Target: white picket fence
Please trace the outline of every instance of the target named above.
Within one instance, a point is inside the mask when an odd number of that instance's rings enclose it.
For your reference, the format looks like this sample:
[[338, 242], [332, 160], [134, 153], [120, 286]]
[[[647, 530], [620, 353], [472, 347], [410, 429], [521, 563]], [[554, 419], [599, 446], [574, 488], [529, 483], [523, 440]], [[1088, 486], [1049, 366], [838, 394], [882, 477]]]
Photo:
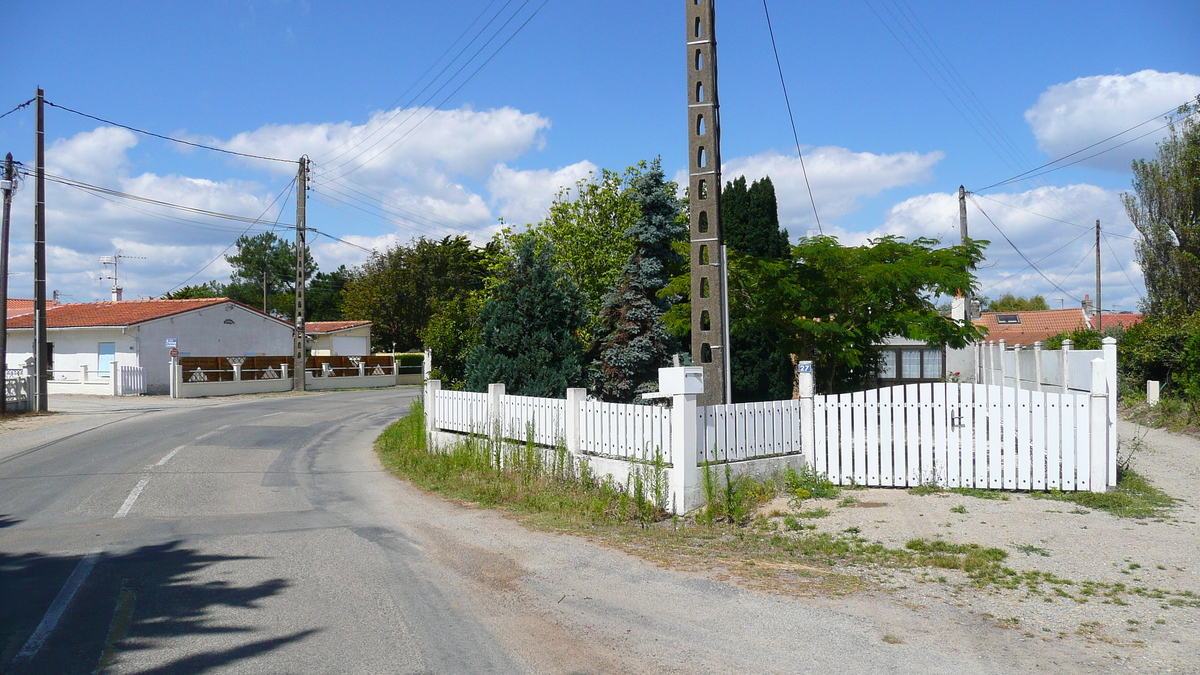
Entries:
[[145, 394], [146, 388], [145, 368], [134, 366], [120, 366], [118, 373], [120, 379], [118, 393], [120, 395], [136, 395]]
[[699, 467], [712, 463], [728, 465], [745, 474], [805, 463], [837, 484], [877, 487], [911, 487], [926, 485], [1012, 490], [1104, 491], [1116, 485], [1116, 437], [1108, 363], [1094, 359], [1089, 394], [1049, 392], [971, 383], [924, 383], [829, 396], [812, 395], [811, 374], [801, 374], [799, 400], [697, 407], [695, 394], [675, 394], [670, 407], [607, 403], [587, 399], [586, 389], [569, 389], [566, 400], [505, 395], [503, 384], [490, 384], [488, 393], [441, 391], [439, 381], [430, 380], [425, 391], [428, 432], [470, 434], [499, 433], [504, 439], [525, 443], [532, 427], [534, 443], [545, 446], [564, 445], [571, 453], [590, 462], [599, 462], [619, 480], [628, 475], [633, 464], [660, 456], [669, 464], [676, 503], [690, 510], [699, 492]]

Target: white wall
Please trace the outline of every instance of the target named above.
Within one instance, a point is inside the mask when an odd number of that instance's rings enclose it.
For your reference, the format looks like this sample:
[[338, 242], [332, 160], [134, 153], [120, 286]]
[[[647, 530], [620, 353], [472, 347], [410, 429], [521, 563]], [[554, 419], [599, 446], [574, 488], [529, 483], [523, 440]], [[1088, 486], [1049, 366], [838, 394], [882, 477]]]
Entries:
[[[53, 345], [53, 368], [56, 374], [54, 380], [77, 379], [80, 371], [80, 366], [87, 365], [90, 379], [97, 375], [108, 375], [107, 369], [102, 373], [96, 373], [99, 366], [99, 342], [115, 342], [115, 360], [122, 366], [139, 366], [138, 343], [135, 327], [124, 331], [119, 328], [83, 328], [79, 329], [49, 329], [47, 338]], [[8, 368], [23, 368], [26, 360], [33, 356], [33, 329], [9, 330], [8, 352], [6, 360]]]
[[141, 365], [146, 368], [147, 393], [169, 393], [169, 348], [165, 346], [167, 338], [176, 338], [180, 355], [202, 357], [261, 355], [284, 356], [293, 353], [293, 331], [291, 326], [277, 320], [249, 310], [233, 303], [227, 303], [183, 314], [147, 322], [131, 329], [136, 330], [140, 345]]

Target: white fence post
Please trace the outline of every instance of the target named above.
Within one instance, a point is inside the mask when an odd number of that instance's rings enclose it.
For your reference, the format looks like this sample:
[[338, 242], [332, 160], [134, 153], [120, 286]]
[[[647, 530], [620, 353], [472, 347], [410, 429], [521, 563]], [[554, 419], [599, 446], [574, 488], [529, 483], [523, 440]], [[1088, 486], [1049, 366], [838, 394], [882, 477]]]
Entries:
[[233, 373], [233, 377], [235, 382], [242, 380], [242, 364], [237, 362], [232, 363]]
[[488, 385], [487, 396], [488, 394], [488, 408], [489, 432], [498, 440], [502, 438], [504, 433], [503, 424], [502, 398], [505, 394], [505, 383], [493, 383]]
[[113, 396], [120, 396], [123, 392], [122, 387], [120, 366], [116, 360], [113, 360], [110, 364], [110, 380], [112, 387], [112, 392]]
[[1117, 377], [1117, 339], [1110, 336], [1102, 340], [1105, 365], [1105, 378], [1107, 383], [1108, 399], [1108, 438], [1110, 451], [1109, 464], [1109, 487], [1116, 487], [1117, 478], [1116, 457], [1117, 441], [1117, 416], [1116, 412], [1118, 388]]
[[1111, 396], [1105, 378], [1105, 362], [1101, 359], [1094, 359], [1091, 363], [1092, 368], [1090, 426], [1091, 455], [1090, 460], [1090, 492], [1107, 492], [1110, 480], [1108, 475], [1111, 458], [1115, 474], [1115, 449], [1109, 444], [1108, 423], [1109, 408], [1105, 399]]
[[800, 418], [801, 452], [804, 463], [809, 466], [813, 466], [815, 452], [814, 419], [815, 412], [814, 407], [814, 378], [812, 361], [802, 361], [797, 364], [797, 379], [800, 407]]
[[565, 415], [565, 443], [567, 451], [577, 458], [582, 454], [582, 449], [580, 427], [580, 419], [582, 404], [586, 400], [587, 388], [568, 388], [566, 392]]
[[359, 377], [364, 377], [366, 374], [365, 369], [365, 365], [366, 367], [365, 361], [361, 361], [357, 364], [358, 368], [358, 373]]
[[88, 382], [88, 365], [80, 365], [80, 382], [84, 383]]
[[427, 447], [432, 447], [433, 443], [433, 434], [438, 430], [436, 414], [437, 408], [437, 397], [443, 383], [439, 380], [427, 380], [425, 385], [424, 406], [424, 410], [427, 438]]
[[432, 353], [431, 349], [424, 349], [424, 356], [422, 366], [423, 379], [429, 380], [432, 370]]
[[1070, 357], [1070, 352], [1073, 345], [1073, 341], [1069, 339], [1064, 339], [1061, 346], [1062, 374], [1062, 393], [1065, 394], [1069, 393], [1070, 370], [1069, 371]]
[[[281, 380], [285, 380], [289, 378], [289, 365], [285, 362], [280, 364], [280, 376]], [[293, 387], [294, 390], [294, 384]]]
[[1034, 350], [1035, 368], [1035, 374], [1036, 384], [1035, 391], [1042, 392], [1043, 388], [1042, 379], [1043, 381], [1042, 366], [1043, 351], [1044, 343], [1041, 341], [1036, 341], [1033, 346]]
[[998, 341], [999, 362], [1000, 372], [1000, 386], [1003, 387], [1007, 385], [1006, 351], [1006, 341], [1002, 339]]
[[178, 386], [177, 371], [177, 357], [172, 357], [169, 362], [169, 390], [170, 398], [179, 398], [180, 394]]
[[699, 486], [698, 419], [697, 394], [676, 394], [672, 396], [670, 461], [672, 466], [669, 479], [669, 487], [672, 513], [681, 514], [685, 513], [695, 506], [689, 498], [689, 494], [697, 491]]

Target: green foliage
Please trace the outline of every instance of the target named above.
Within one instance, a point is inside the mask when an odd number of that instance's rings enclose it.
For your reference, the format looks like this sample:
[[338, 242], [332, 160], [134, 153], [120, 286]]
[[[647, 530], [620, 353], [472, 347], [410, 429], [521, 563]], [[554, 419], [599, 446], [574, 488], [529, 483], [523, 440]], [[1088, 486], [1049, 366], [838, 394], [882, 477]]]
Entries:
[[785, 258], [791, 255], [787, 230], [780, 230], [775, 189], [769, 177], [754, 181], [748, 189], [743, 175], [727, 184], [721, 194], [721, 219], [724, 244], [744, 254], [770, 258]]
[[1043, 295], [1036, 295], [1028, 298], [1015, 296], [1009, 292], [995, 300], [987, 300], [983, 305], [983, 311], [992, 312], [1044, 311], [1050, 309]]
[[[294, 244], [288, 242], [271, 231], [252, 236], [243, 235], [235, 242], [237, 253], [225, 256], [226, 261], [234, 268], [230, 284], [225, 288], [229, 297], [276, 315], [294, 318], [295, 300], [296, 257]], [[317, 265], [308, 251], [306, 265], [310, 275], [317, 273]]]
[[305, 297], [305, 315], [307, 321], [340, 321], [346, 318], [342, 308], [342, 294], [351, 274], [344, 265], [330, 273], [318, 272], [310, 278]]
[[854, 389], [873, 376], [881, 342], [892, 335], [958, 348], [982, 336], [974, 324], [961, 325], [938, 314], [933, 298], [976, 286], [972, 270], [981, 259], [984, 242], [969, 239], [965, 245], [937, 248], [937, 241], [923, 238], [909, 241], [890, 235], [857, 247], [842, 247], [834, 237], [803, 238], [793, 249], [792, 259], [778, 260], [731, 254], [730, 294], [735, 330], [779, 329], [781, 350], [815, 362], [820, 389], [830, 392]]
[[1163, 396], [1178, 398], [1196, 414], [1200, 414], [1200, 311], [1189, 316], [1175, 317], [1149, 317], [1126, 330], [1118, 350], [1119, 369], [1125, 387], [1134, 390], [1144, 390], [1146, 380], [1156, 380], [1163, 384]]
[[1068, 339], [1072, 340], [1072, 350], [1097, 350], [1103, 347], [1102, 339], [1111, 336], [1119, 340], [1124, 337], [1125, 329], [1121, 326], [1107, 327], [1103, 332], [1093, 329], [1081, 328], [1049, 337], [1046, 342], [1046, 349], [1053, 350], [1061, 350], [1063, 341]]
[[773, 480], [758, 481], [746, 475], [733, 475], [732, 469], [728, 463], [722, 465], [723, 471], [715, 470], [711, 462], [705, 462], [702, 466], [702, 487], [705, 497], [705, 505], [696, 513], [696, 522], [710, 526], [722, 522], [734, 524], [744, 524], [748, 522], [758, 506], [772, 498], [777, 490]]
[[1071, 502], [1090, 509], [1103, 510], [1115, 516], [1137, 519], [1163, 517], [1174, 504], [1175, 500], [1151, 484], [1143, 477], [1130, 469], [1119, 469], [1117, 490], [1107, 492], [1065, 492], [1054, 490], [1047, 492], [1031, 492], [1029, 497]]
[[1132, 165], [1134, 194], [1123, 194], [1125, 210], [1142, 237], [1136, 243], [1137, 258], [1146, 282], [1146, 297], [1143, 303], [1144, 312], [1155, 318], [1190, 315], [1200, 311], [1200, 126], [1196, 114], [1200, 109], [1200, 97], [1177, 111], [1179, 126], [1170, 121], [1168, 137], [1157, 145], [1157, 156], [1150, 160], [1135, 160]]
[[486, 296], [483, 291], [471, 293], [458, 293], [446, 299], [434, 301], [432, 314], [421, 336], [424, 344], [434, 355], [434, 365], [431, 375], [433, 379], [441, 379], [445, 388], [457, 388], [465, 384], [467, 359], [470, 352], [479, 341], [480, 331], [479, 316]]
[[[753, 182], [748, 189], [744, 177], [739, 177], [726, 185], [721, 195], [722, 229], [724, 240], [731, 250], [744, 254], [773, 259], [786, 259], [791, 255], [787, 232], [779, 227], [776, 194], [770, 177]], [[733, 402], [787, 399], [791, 397], [793, 365], [789, 354], [780, 348], [782, 337], [778, 328], [769, 326], [750, 329], [730, 330]]]
[[540, 249], [531, 237], [517, 242], [514, 259], [501, 274], [499, 281], [480, 313], [480, 342], [469, 353], [466, 365], [467, 388], [482, 392], [489, 383], [505, 383], [507, 392], [514, 395], [564, 397], [566, 388], [580, 385], [583, 380], [583, 351], [576, 334], [584, 319], [582, 303], [577, 287], [552, 264], [553, 247], [548, 244]]
[[175, 291], [164, 296], [164, 299], [170, 299], [174, 300], [183, 299], [201, 299], [223, 297], [227, 297], [225, 294], [225, 286], [214, 280], [202, 284], [185, 286]]
[[426, 328], [438, 302], [444, 302], [482, 288], [485, 272], [485, 251], [473, 246], [465, 236], [455, 236], [439, 240], [417, 239], [406, 245], [398, 245], [381, 252], [374, 252], [362, 266], [352, 270], [343, 294], [343, 310], [348, 319], [373, 321], [372, 339], [374, 351], [392, 351], [393, 347], [401, 349], [417, 349], [422, 347], [422, 333]]
[[669, 365], [671, 355], [677, 351], [677, 342], [663, 325], [661, 318], [670, 305], [670, 299], [661, 297], [660, 292], [667, 284], [673, 271], [685, 262], [670, 246], [686, 231], [678, 222], [681, 206], [674, 193], [674, 186], [666, 181], [661, 170], [660, 161], [656, 159], [645, 173], [635, 179], [631, 191], [631, 198], [639, 207], [640, 217], [623, 235], [633, 243], [633, 250], [617, 283], [606, 296], [596, 326], [595, 342], [591, 351], [591, 390], [602, 400], [630, 403], [637, 395], [657, 390], [657, 368]]
[[840, 495], [842, 489], [837, 486], [824, 474], [819, 474], [810, 466], [806, 464], [798, 471], [791, 466], [785, 468], [782, 477], [784, 487], [793, 505], [798, 506], [806, 499], [833, 499]]

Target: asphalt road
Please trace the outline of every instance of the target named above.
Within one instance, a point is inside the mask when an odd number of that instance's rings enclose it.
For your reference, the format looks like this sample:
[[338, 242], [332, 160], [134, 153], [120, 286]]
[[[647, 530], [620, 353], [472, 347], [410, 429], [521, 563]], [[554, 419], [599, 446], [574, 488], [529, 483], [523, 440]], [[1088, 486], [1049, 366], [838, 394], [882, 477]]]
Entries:
[[35, 430], [0, 433], [0, 671], [11, 673], [171, 673], [858, 672], [935, 673], [1008, 672], [1054, 664], [964, 613], [931, 623], [884, 602], [807, 602], [751, 591], [712, 579], [670, 571], [572, 537], [532, 533], [496, 513], [454, 505], [421, 493], [382, 471], [370, 447], [380, 431], [406, 411], [415, 388], [183, 403], [150, 398], [77, 400], [66, 406], [75, 413]]

